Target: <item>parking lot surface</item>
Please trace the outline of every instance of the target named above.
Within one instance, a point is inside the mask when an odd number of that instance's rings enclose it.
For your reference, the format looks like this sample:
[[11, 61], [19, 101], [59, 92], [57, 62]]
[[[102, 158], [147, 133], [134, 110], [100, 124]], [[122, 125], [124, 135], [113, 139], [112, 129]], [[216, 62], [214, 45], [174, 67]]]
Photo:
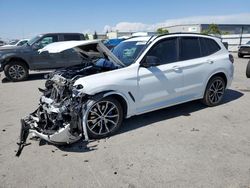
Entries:
[[13, 83], [7, 81], [1, 72], [0, 95], [0, 187], [112, 187], [193, 187], [233, 187], [246, 188], [250, 187], [250, 116], [249, 112], [250, 104], [250, 79], [247, 79], [245, 74], [248, 58], [239, 59], [235, 57], [235, 75], [234, 80], [221, 105], [211, 108], [207, 107], [196, 101], [130, 118], [125, 121], [119, 133], [107, 139], [93, 141], [89, 143], [79, 142], [70, 146], [56, 146], [42, 142], [30, 140], [31, 145], [25, 147], [20, 157], [15, 157], [20, 127], [20, 118], [36, 109], [40, 94], [37, 88], [44, 86], [43, 72], [35, 73], [31, 75], [28, 81]]

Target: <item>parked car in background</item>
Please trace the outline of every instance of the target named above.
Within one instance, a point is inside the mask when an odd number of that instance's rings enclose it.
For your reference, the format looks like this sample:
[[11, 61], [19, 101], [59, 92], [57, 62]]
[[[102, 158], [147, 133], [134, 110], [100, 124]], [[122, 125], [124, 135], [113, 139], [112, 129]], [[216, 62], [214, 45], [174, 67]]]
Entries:
[[105, 46], [109, 49], [111, 49], [118, 45], [119, 43], [125, 40], [126, 39], [108, 39], [103, 42]]
[[238, 57], [241, 58], [245, 56], [246, 55], [250, 55], [250, 41], [248, 41], [245, 45], [241, 45], [238, 50]]
[[4, 41], [0, 40], [0, 46], [2, 46], [6, 44]]
[[52, 53], [57, 53], [72, 48], [85, 54], [85, 60], [81, 68], [59, 71], [49, 77], [44, 90], [41, 89], [42, 94], [38, 109], [33, 113], [22, 120], [22, 128], [21, 135], [26, 135], [19, 143], [24, 143], [27, 136], [27, 131], [43, 139], [56, 144], [74, 143], [82, 137], [102, 138], [112, 135], [118, 130], [122, 123], [124, 118], [128, 118], [132, 116], [141, 114], [193, 100], [201, 99], [203, 103], [209, 106], [215, 106], [221, 103], [226, 90], [232, 82], [234, 70], [233, 63], [233, 57], [226, 49], [219, 38], [197, 34], [182, 34], [171, 34], [149, 37], [144, 37], [132, 38], [122, 42], [114, 48], [111, 53], [100, 41], [92, 41], [64, 42], [51, 44], [40, 50]]
[[28, 39], [22, 39], [20, 40], [16, 40], [12, 41], [5, 45], [1, 46], [2, 47], [17, 46], [21, 46], [25, 44], [30, 40]]
[[27, 79], [29, 74], [29, 70], [43, 70], [54, 69], [58, 68], [65, 67], [72, 65], [81, 64], [82, 60], [77, 52], [71, 49], [57, 54], [50, 54], [45, 52], [41, 53], [38, 50], [42, 48], [51, 43], [61, 41], [69, 41], [73, 40], [75, 41], [84, 40], [84, 35], [80, 33], [45, 33], [47, 34], [42, 34], [35, 37], [28, 41], [25, 45], [21, 46], [16, 46], [0, 47], [0, 72], [4, 71], [6, 77], [13, 81], [19, 81]]

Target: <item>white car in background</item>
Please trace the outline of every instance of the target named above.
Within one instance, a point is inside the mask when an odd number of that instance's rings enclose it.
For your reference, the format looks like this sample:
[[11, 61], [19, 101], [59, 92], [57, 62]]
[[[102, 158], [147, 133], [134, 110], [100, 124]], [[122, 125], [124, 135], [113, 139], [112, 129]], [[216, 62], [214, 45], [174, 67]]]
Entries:
[[21, 46], [25, 44], [30, 40], [28, 39], [20, 39], [22, 40], [18, 40], [12, 41], [5, 45], [1, 46], [2, 47], [18, 46]]
[[[220, 39], [209, 36], [197, 34], [184, 33], [182, 34], [171, 34], [149, 37], [136, 37], [123, 41], [110, 52], [100, 41], [80, 41], [60, 42], [51, 44], [42, 49], [40, 53], [47, 51], [50, 53], [57, 53], [72, 48], [79, 52], [85, 60], [83, 65], [57, 71], [49, 76], [44, 90], [40, 89], [43, 92], [38, 109], [33, 113], [22, 120], [22, 128], [21, 135], [26, 135], [30, 132], [39, 137], [53, 143], [73, 143], [83, 137], [86, 139], [90, 138], [101, 138], [109, 136], [115, 133], [119, 128], [125, 118], [164, 108], [189, 101], [200, 99], [208, 106], [214, 106], [220, 104], [225, 93], [225, 89], [229, 87], [232, 81], [234, 69], [233, 64], [233, 57], [225, 48]], [[21, 143], [25, 143], [25, 139], [21, 139]]]

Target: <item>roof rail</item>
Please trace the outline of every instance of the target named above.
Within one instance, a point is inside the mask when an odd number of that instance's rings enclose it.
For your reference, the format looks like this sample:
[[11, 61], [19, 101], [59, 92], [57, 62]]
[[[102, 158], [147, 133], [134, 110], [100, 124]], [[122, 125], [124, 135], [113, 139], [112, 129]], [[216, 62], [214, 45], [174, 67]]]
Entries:
[[156, 34], [157, 38], [163, 36], [173, 35], [180, 34], [190, 34], [194, 35], [207, 36], [213, 37], [220, 38], [220, 37], [212, 35], [199, 33], [187, 32], [177, 32], [173, 33], [170, 33], [157, 35]]

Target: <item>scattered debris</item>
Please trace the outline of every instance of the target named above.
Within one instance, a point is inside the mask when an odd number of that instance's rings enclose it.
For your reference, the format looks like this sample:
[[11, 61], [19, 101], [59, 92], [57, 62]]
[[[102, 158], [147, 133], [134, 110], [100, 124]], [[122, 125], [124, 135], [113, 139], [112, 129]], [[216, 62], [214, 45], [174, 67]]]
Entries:
[[128, 188], [135, 188], [135, 185], [131, 184], [130, 185], [129, 183]]
[[89, 160], [84, 160], [84, 162], [89, 162]]
[[130, 167], [133, 167], [133, 163], [129, 164], [127, 164], [127, 169], [130, 169]]
[[1, 131], [5, 132], [7, 130], [4, 129]]
[[159, 134], [158, 132], [156, 136], [159, 136]]
[[40, 138], [36, 136], [32, 136], [32, 137], [28, 139], [31, 140], [37, 141], [42, 140]]
[[62, 154], [63, 158], [64, 157], [68, 156], [68, 154]]
[[41, 139], [39, 143], [39, 146], [47, 145], [49, 143], [45, 140]]
[[56, 151], [52, 150], [53, 153]]
[[228, 120], [229, 120], [229, 117], [225, 115], [223, 115], [224, 118]]
[[239, 89], [240, 91], [245, 92], [250, 92], [250, 89]]
[[115, 170], [114, 174], [117, 175], [117, 172]]
[[199, 131], [199, 129], [196, 129], [194, 128], [190, 131]]

